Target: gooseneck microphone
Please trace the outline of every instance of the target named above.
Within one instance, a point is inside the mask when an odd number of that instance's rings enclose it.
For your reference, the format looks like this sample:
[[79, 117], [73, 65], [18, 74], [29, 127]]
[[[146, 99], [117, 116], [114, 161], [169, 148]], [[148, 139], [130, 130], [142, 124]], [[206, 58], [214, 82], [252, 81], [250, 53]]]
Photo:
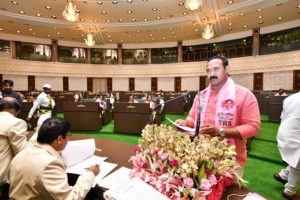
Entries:
[[198, 93], [198, 106], [197, 104], [198, 108], [198, 113], [196, 126], [195, 131], [195, 133], [191, 138], [193, 142], [194, 138], [198, 136], [200, 128], [201, 122], [201, 112], [202, 110], [200, 102], [200, 90]]
[[156, 105], [155, 110], [154, 108], [150, 114], [149, 120], [148, 124], [153, 124], [155, 120], [156, 116], [157, 109], [161, 106], [176, 100], [182, 97], [188, 96], [187, 95], [191, 92], [186, 92], [181, 95], [174, 98], [168, 100], [162, 103], [158, 103], [160, 104]]

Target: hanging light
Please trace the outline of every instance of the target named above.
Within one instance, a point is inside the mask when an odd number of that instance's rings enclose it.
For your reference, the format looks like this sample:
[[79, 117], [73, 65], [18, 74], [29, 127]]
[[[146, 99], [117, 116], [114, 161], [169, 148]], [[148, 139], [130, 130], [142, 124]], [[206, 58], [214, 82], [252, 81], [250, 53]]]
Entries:
[[68, 2], [62, 14], [64, 18], [68, 21], [73, 22], [78, 21], [79, 17], [79, 13], [77, 11], [76, 5], [73, 5], [72, 0], [68, 0]]
[[210, 39], [214, 36], [213, 27], [211, 24], [207, 24], [204, 29], [202, 35], [203, 38], [206, 39]]
[[87, 38], [83, 40], [85, 40], [85, 43], [87, 46], [91, 46], [95, 45], [95, 41], [93, 37], [93, 34], [89, 33], [88, 35], [87, 33]]
[[188, 9], [194, 11], [192, 10], [196, 10], [200, 8], [201, 5], [202, 7], [202, 0], [185, 0], [185, 7]]

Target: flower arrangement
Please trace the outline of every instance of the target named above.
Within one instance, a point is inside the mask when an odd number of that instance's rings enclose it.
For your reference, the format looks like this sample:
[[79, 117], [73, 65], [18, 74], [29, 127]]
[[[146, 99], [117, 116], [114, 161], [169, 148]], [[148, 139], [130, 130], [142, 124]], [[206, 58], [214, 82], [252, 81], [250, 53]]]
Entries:
[[142, 137], [139, 141], [139, 145], [134, 148], [136, 154], [130, 159], [133, 163], [133, 169], [130, 175], [132, 177], [138, 177], [168, 197], [173, 200], [179, 199], [184, 200], [192, 199], [199, 200], [205, 199], [212, 200], [221, 199], [222, 194], [225, 187], [229, 186], [235, 182], [241, 183], [242, 181], [235, 172], [235, 168], [240, 167], [235, 159], [235, 146], [228, 146], [226, 139], [221, 140], [217, 137], [209, 138], [200, 135], [192, 141], [188, 135], [178, 131], [172, 127], [163, 125], [159, 126], [155, 125], [148, 125], [143, 129]]

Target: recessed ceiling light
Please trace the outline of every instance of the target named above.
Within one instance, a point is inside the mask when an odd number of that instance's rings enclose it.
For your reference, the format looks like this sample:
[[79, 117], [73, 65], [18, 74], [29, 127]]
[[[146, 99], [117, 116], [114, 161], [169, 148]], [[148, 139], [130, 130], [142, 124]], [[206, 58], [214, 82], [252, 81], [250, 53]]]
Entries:
[[162, 18], [158, 16], [158, 17], [155, 18], [158, 19], [158, 20]]
[[300, 5], [298, 5], [297, 8], [300, 8]]
[[132, 42], [135, 40], [130, 40]]
[[102, 11], [101, 14], [107, 14], [107, 12], [106, 11]]
[[189, 13], [185, 12], [184, 11], [183, 15], [187, 15]]
[[143, 38], [141, 41], [142, 42], [144, 42]]
[[157, 8], [152, 8], [153, 11], [157, 11]]
[[183, 6], [184, 4], [184, 2], [179, 2], [178, 4], [179, 6]]
[[231, 22], [227, 24], [230, 26], [233, 24]]
[[108, 19], [107, 18], [106, 22], [109, 23], [112, 21]]
[[151, 37], [154, 35], [152, 34], [148, 35]]
[[149, 20], [146, 18], [143, 20], [146, 22]]
[[182, 24], [181, 26], [182, 30], [184, 27]]
[[50, 33], [49, 35], [48, 33], [47, 37], [51, 37]]
[[174, 32], [170, 33], [173, 35], [176, 33]]
[[113, 40], [108, 40], [111, 42], [113, 42]]
[[243, 25], [244, 28], [247, 28], [249, 26], [247, 25]]
[[283, 19], [283, 17], [279, 16], [281, 17], [276, 18], [279, 20]]
[[55, 19], [58, 18], [54, 15], [50, 16]]
[[46, 6], [45, 7], [47, 10], [51, 10], [51, 7], [50, 6]]
[[264, 17], [261, 15], [256, 18], [261, 19]]
[[154, 41], [156, 39], [153, 38], [150, 40]]
[[37, 34], [33, 32], [32, 35], [36, 35]]
[[43, 16], [39, 13], [37, 13], [36, 16], [40, 17]]
[[101, 1], [97, 1], [97, 4], [102, 5], [104, 3]]
[[244, 13], [240, 13], [239, 16], [244, 16]]
[[15, 32], [19, 33], [22, 31], [18, 30]]
[[81, 34], [82, 37], [84, 37], [84, 34]]
[[140, 33], [140, 30], [135, 31], [138, 33]]
[[110, 38], [112, 36], [109, 35], [106, 37]]
[[260, 12], [264, 9], [260, 8], [256, 10], [258, 11], [256, 12]]
[[176, 36], [174, 36], [173, 39], [176, 39]]
[[60, 35], [60, 32], [57, 32], [57, 35]]
[[134, 13], [130, 10], [128, 10], [127, 13], [132, 14], [130, 13]]
[[128, 3], [132, 3], [134, 1], [132, 0], [127, 0]]
[[172, 30], [174, 28], [170, 27], [169, 26], [169, 30]]
[[120, 42], [123, 42], [125, 40], [120, 40]]
[[133, 36], [129, 35], [127, 36], [130, 38]]
[[161, 39], [165, 40], [167, 38], [164, 37]]
[[58, 28], [54, 27], [52, 28], [55, 30]]
[[117, 4], [119, 2], [117, 1], [112, 1], [113, 4]]
[[120, 20], [119, 18], [119, 22], [123, 22], [123, 21], [122, 17]]
[[21, 10], [18, 12], [21, 14], [25, 14], [25, 12]]
[[1, 28], [0, 27], [0, 31], [3, 31], [5, 29]]
[[264, 22], [263, 21], [259, 21], [259, 24], [263, 24]]
[[80, 21], [85, 21], [85, 19], [83, 18], [81, 18]]
[[135, 22], [137, 20], [133, 18], [133, 19], [130, 20], [133, 22]]
[[235, 1], [230, 0], [232, 1], [228, 1], [227, 4], [231, 4]]
[[94, 22], [97, 23], [99, 21], [96, 19], [94, 19]]
[[193, 30], [196, 32], [198, 32], [198, 29]]
[[226, 17], [225, 16], [225, 20], [228, 20], [230, 18]]
[[34, 29], [30, 28], [29, 27], [29, 31], [32, 31]]
[[16, 1], [11, 1], [11, 3], [17, 5], [19, 3]]

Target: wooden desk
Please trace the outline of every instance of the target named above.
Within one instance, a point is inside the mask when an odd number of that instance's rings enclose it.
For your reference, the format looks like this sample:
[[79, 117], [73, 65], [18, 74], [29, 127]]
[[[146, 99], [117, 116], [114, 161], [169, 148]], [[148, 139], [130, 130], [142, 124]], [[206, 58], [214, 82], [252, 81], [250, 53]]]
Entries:
[[270, 96], [269, 99], [269, 111], [268, 115], [269, 117], [269, 121], [270, 121], [280, 122], [281, 118], [280, 120], [281, 113], [283, 109], [283, 102], [286, 97], [287, 99], [287, 96]]
[[[96, 152], [96, 155], [108, 157], [107, 162], [110, 162], [118, 164], [114, 171], [123, 166], [125, 167], [132, 168], [132, 163], [128, 162], [129, 158], [134, 155], [134, 151], [133, 150], [134, 146], [132, 145], [114, 141], [99, 138], [95, 138], [96, 143], [96, 147], [101, 149], [102, 151], [100, 152]], [[223, 194], [222, 200], [227, 200], [227, 198], [230, 194], [234, 194], [245, 195], [252, 191], [248, 189], [243, 187], [240, 190], [237, 185], [232, 185], [234, 186], [227, 187], [226, 190]], [[72, 140], [85, 139], [90, 139], [91, 137], [73, 134], [72, 136]], [[244, 198], [245, 197], [236, 196], [232, 196], [231, 195], [230, 200], [240, 200]], [[101, 192], [102, 194], [103, 190], [102, 189], [98, 188]], [[92, 200], [87, 197], [86, 200]], [[101, 195], [99, 199], [102, 199]]]
[[114, 111], [114, 132], [125, 133], [132, 133], [141, 134], [142, 130], [149, 121], [151, 110], [148, 103], [115, 103], [113, 113]]
[[[177, 97], [181, 95], [172, 95], [166, 94], [164, 97], [164, 101], [166, 102], [164, 106], [165, 108], [165, 113], [179, 114], [183, 114], [185, 111], [185, 98], [183, 96], [179, 98], [178, 99]], [[167, 102], [169, 100], [172, 100], [170, 99], [174, 99], [173, 101]], [[175, 99], [176, 97], [177, 99]]]
[[[21, 119], [26, 120], [31, 109], [33, 105], [33, 103], [31, 102], [22, 102], [21, 105], [21, 109], [17, 116], [17, 117]], [[34, 129], [37, 125], [38, 118], [35, 114], [32, 116], [32, 120], [31, 118], [30, 123], [32, 127], [28, 127], [28, 129], [29, 131], [34, 130]]]

